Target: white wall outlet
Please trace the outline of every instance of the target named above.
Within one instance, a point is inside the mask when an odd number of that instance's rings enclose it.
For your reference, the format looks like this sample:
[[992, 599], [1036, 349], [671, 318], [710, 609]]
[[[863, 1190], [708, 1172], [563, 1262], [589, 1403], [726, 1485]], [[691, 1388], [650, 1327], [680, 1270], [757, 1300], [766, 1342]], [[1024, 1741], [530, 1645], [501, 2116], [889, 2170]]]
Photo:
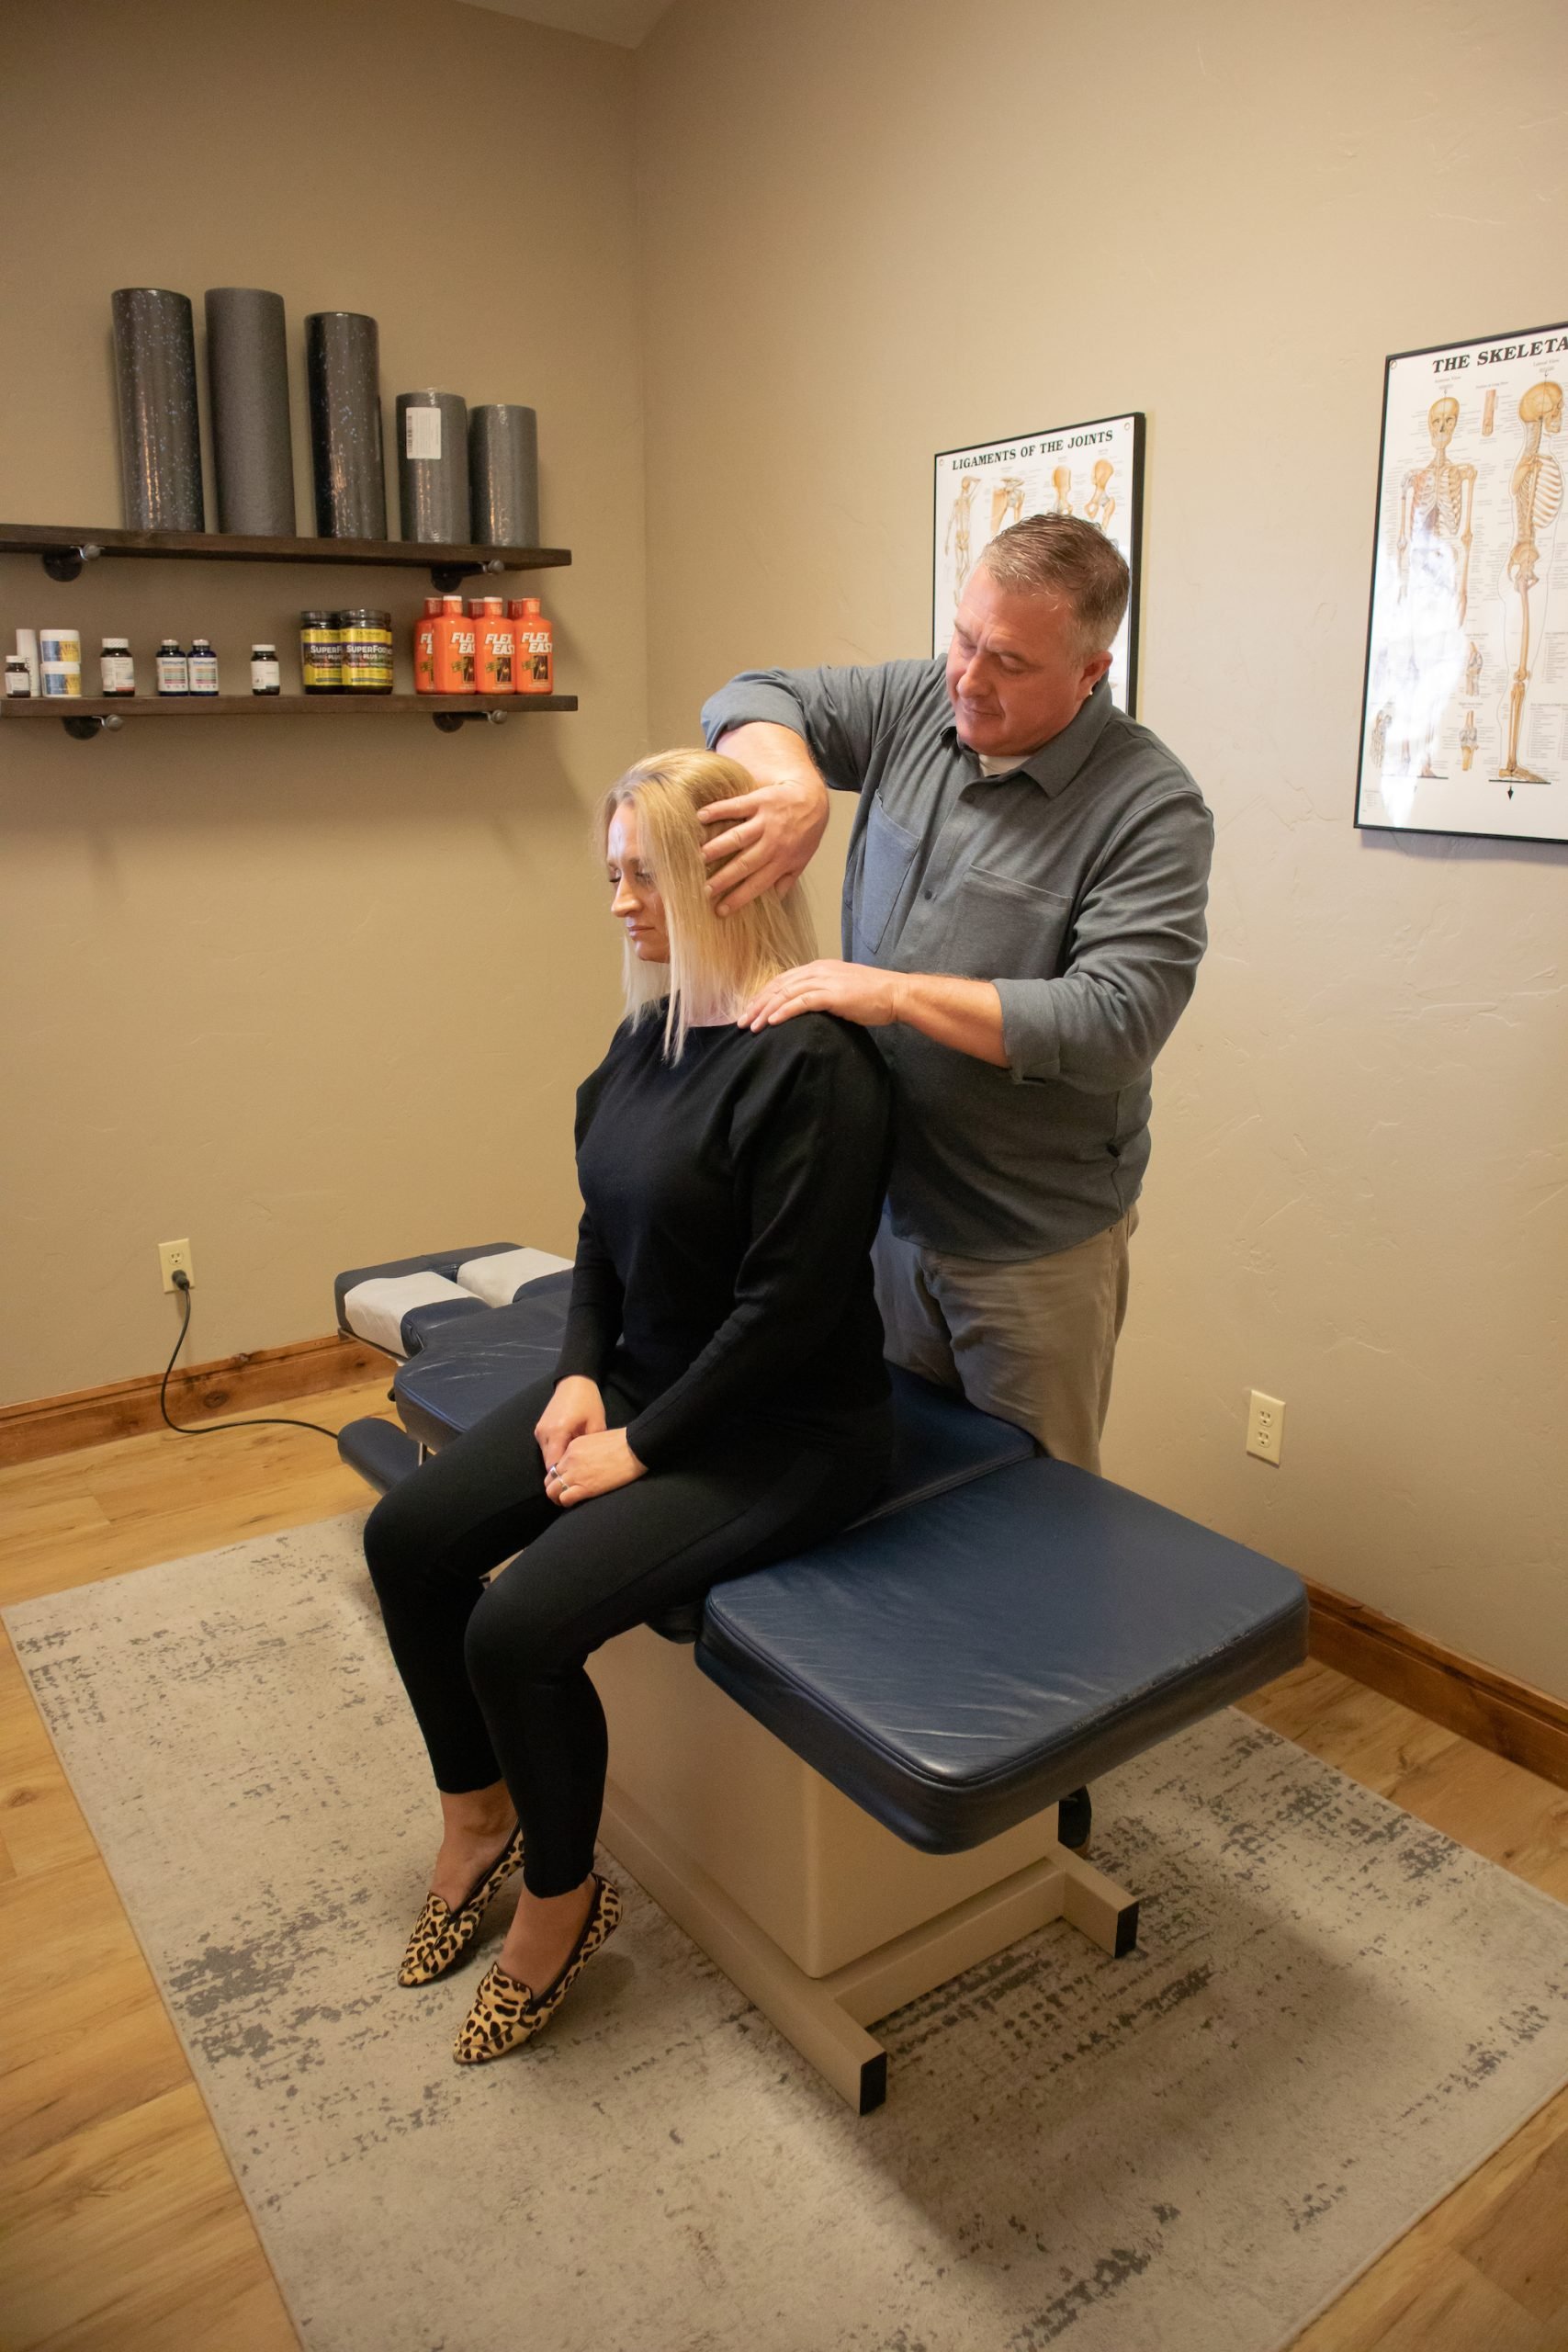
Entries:
[[1284, 1401], [1255, 1390], [1249, 1393], [1246, 1450], [1251, 1455], [1276, 1465], [1280, 1463], [1285, 1409]]
[[184, 1272], [194, 1288], [194, 1272], [190, 1241], [186, 1238], [159, 1244], [158, 1250], [164, 1291], [171, 1294], [176, 1287], [173, 1278], [176, 1271]]

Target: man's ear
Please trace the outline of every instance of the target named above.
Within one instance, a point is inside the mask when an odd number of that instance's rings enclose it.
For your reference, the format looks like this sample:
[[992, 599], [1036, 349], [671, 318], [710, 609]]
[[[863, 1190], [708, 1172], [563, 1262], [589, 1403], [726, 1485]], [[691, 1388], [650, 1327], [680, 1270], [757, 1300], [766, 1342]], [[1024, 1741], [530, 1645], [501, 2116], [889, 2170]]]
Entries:
[[1110, 671], [1112, 662], [1112, 653], [1110, 650], [1091, 655], [1086, 662], [1082, 673], [1087, 691], [1090, 691]]

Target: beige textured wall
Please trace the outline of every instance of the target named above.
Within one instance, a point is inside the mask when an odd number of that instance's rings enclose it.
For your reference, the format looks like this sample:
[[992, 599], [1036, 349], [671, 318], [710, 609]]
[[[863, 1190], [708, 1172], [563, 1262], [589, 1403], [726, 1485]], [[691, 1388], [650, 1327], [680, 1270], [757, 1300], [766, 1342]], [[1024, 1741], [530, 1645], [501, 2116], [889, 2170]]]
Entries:
[[[1564, 1323], [1568, 1192], [1568, 850], [1356, 835], [1350, 821], [1384, 353], [1562, 318], [1568, 62], [1558, 2], [1257, 9], [1239, 0], [1131, 0], [1114, 11], [992, 0], [956, 12], [929, 0], [682, 0], [640, 52], [653, 734], [689, 734], [702, 693], [742, 663], [877, 659], [928, 648], [931, 458], [938, 448], [1137, 406], [1150, 413], [1143, 715], [1193, 767], [1219, 818], [1213, 946], [1195, 1003], [1158, 1070], [1156, 1148], [1108, 1448], [1114, 1475], [1477, 1657], [1568, 1696]], [[1281, 1468], [1244, 1456], [1244, 1395], [1254, 1385], [1288, 1400]]]
[[[446, 0], [271, 0], [259, 11], [64, 0], [8, 18], [0, 69], [2, 516], [106, 525], [121, 520], [107, 329], [112, 288], [162, 283], [200, 298], [208, 284], [265, 284], [287, 297], [294, 378], [299, 529], [310, 530], [301, 322], [312, 308], [363, 309], [380, 321], [383, 399], [428, 382], [539, 410], [545, 537], [574, 548], [574, 568], [537, 579], [558, 627], [559, 679], [582, 709], [443, 738], [424, 718], [128, 724], [117, 738], [80, 746], [53, 728], [0, 733], [0, 1182], [6, 1231], [0, 1399], [45, 1395], [158, 1368], [174, 1339], [175, 1302], [160, 1292], [154, 1243], [188, 1235], [196, 1261], [194, 1358], [292, 1340], [331, 1328], [330, 1275], [345, 1263], [507, 1235], [565, 1250], [575, 1227], [570, 1098], [615, 1021], [615, 953], [586, 844], [588, 800], [645, 741], [642, 492], [628, 53]], [[253, 635], [289, 645], [301, 605], [378, 602], [409, 618], [427, 588], [423, 575], [108, 562], [66, 588], [9, 558], [0, 563], [0, 628], [63, 620], [134, 638], [144, 692], [158, 636], [208, 630], [236, 688]]]

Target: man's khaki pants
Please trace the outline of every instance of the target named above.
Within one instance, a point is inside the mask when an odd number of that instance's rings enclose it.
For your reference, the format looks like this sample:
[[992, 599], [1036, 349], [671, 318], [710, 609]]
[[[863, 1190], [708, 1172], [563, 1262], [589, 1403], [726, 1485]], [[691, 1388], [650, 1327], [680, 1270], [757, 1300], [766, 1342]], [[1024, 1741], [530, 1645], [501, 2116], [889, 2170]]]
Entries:
[[1098, 1474], [1100, 1440], [1109, 1407], [1114, 1353], [1129, 1296], [1128, 1243], [1138, 1220], [1135, 1207], [1114, 1227], [1063, 1252], [1021, 1261], [994, 1263], [927, 1250], [896, 1238], [885, 1220], [873, 1250], [876, 1289], [890, 1360], [940, 1385], [957, 1388], [976, 1407], [1029, 1430], [1050, 1455]]

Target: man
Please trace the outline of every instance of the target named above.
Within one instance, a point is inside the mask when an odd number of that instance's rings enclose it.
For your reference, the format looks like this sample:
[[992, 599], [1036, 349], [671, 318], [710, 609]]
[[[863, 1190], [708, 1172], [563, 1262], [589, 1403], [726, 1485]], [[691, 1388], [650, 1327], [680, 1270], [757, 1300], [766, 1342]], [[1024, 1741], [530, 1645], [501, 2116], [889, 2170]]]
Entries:
[[843, 893], [843, 960], [822, 960], [784, 974], [749, 1011], [753, 1029], [818, 1009], [874, 1028], [896, 1080], [899, 1135], [875, 1272], [890, 1357], [1031, 1431], [1048, 1453], [1096, 1472], [1117, 1340], [1126, 1308], [1129, 1242], [1147, 1157], [1151, 1065], [1190, 998], [1202, 950], [1213, 822], [1193, 778], [1156, 737], [1115, 709], [1105, 680], [1130, 585], [1124, 560], [1100, 530], [1079, 517], [1030, 516], [988, 543], [964, 589], [946, 660], [739, 675], [703, 712], [706, 741], [747, 766], [759, 788], [705, 813], [733, 827], [706, 847], [719, 910], [798, 878], [826, 828], [829, 787], [859, 792]]

